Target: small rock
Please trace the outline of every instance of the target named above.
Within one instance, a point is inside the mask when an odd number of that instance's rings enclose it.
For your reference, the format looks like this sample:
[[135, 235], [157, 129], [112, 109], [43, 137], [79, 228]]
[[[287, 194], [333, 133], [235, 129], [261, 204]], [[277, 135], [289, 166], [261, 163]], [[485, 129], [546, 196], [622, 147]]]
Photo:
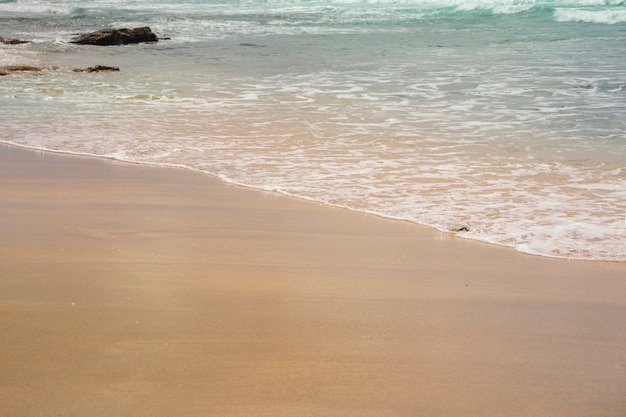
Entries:
[[97, 65], [93, 67], [81, 68], [77, 68], [73, 69], [73, 72], [90, 72], [88, 73], [97, 72], [118, 71], [119, 71], [119, 67], [109, 66], [99, 65]]
[[13, 38], [5, 38], [1, 36], [0, 37], [0, 43], [15, 45], [16, 44], [23, 44], [32, 42], [33, 41], [15, 39]]
[[14, 72], [26, 72], [24, 71], [33, 72], [41, 72], [43, 69], [39, 67], [30, 66], [26, 65], [7, 65], [9, 66], [4, 66], [0, 67], [0, 76], [4, 76]]
[[33, 66], [25, 65], [10, 65], [6, 66], [0, 67], [1, 69], [12, 72], [19, 71], [42, 71], [42, 68]]
[[58, 70], [59, 68], [58, 66], [54, 66], [38, 67], [27, 65], [10, 65], [6, 66], [0, 66], [0, 76], [7, 75], [17, 72], [34, 72], [38, 73], [47, 70]]

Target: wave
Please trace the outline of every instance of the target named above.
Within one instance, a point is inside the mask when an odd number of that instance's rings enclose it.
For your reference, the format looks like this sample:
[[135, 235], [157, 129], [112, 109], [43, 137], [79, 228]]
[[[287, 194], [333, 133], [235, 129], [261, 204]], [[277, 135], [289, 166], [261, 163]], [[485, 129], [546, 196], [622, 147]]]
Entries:
[[76, 0], [61, 0], [45, 2], [34, 0], [0, 0], [0, 12], [15, 16], [33, 17], [31, 15], [71, 16], [78, 19], [97, 14], [100, 19], [115, 16], [119, 17], [129, 13], [134, 16], [167, 16], [203, 14], [224, 16], [234, 13], [257, 15], [262, 14], [271, 15], [277, 12], [286, 12], [287, 19], [291, 14], [305, 14], [309, 13], [363, 15], [369, 16], [407, 14], [417, 18], [475, 15], [506, 15], [530, 12], [535, 13], [553, 13], [558, 22], [573, 21], [614, 24], [626, 21], [625, 0], [419, 0], [243, 0], [226, 3], [222, 0], [165, 0], [157, 2], [113, 0], [88, 2]]
[[45, 2], [29, 0], [0, 0], [0, 11], [7, 16], [14, 16], [30, 18], [45, 15], [53, 15], [57, 16], [62, 15], [71, 15], [72, 11], [72, 7], [70, 2], [60, 1], [62, 2]]
[[573, 8], [575, 9], [556, 9], [554, 13], [555, 20], [558, 22], [578, 22], [602, 24], [617, 24], [626, 22], [626, 9], [614, 9], [595, 11], [597, 10], [591, 10], [579, 9]]

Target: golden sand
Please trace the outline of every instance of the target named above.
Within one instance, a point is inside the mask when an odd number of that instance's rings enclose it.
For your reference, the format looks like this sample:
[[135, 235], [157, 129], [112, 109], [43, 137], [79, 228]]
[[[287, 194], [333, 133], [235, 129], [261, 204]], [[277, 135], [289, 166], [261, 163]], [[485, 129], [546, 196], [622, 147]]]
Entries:
[[210, 177], [174, 169], [142, 167], [98, 159], [48, 154], [0, 145], [0, 414], [11, 417], [58, 416], [94, 417], [151, 416], [385, 417], [389, 416], [496, 417], [622, 417], [626, 415], [626, 264], [546, 259], [461, 239], [410, 224], [322, 206], [263, 192], [226, 185]]

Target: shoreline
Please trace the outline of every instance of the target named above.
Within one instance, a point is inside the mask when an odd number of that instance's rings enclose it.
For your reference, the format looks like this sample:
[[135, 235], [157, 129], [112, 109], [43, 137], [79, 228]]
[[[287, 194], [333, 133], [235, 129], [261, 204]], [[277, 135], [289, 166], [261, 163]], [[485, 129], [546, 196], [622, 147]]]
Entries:
[[261, 416], [503, 416], [622, 416], [626, 411], [626, 263], [556, 259], [523, 254], [512, 249], [461, 238], [417, 225], [221, 182], [218, 178], [178, 168], [149, 166], [101, 158], [31, 150], [0, 144], [0, 317], [4, 341], [0, 358], [0, 403], [9, 415], [142, 416], [196, 415]]
[[377, 212], [360, 210], [345, 206], [325, 203], [304, 197], [275, 190], [267, 190], [243, 183], [224, 179], [215, 173], [192, 168], [184, 165], [144, 162], [128, 160], [92, 154], [48, 149], [23, 145], [5, 141], [0, 141], [0, 147], [14, 148], [29, 152], [41, 152], [70, 157], [90, 158], [142, 167], [166, 169], [173, 169], [182, 170], [195, 175], [207, 176], [213, 180], [217, 180], [227, 186], [238, 187], [262, 193], [275, 193], [281, 198], [293, 199], [307, 203], [335, 209], [343, 210], [354, 213], [378, 218], [387, 221], [407, 223], [418, 228], [446, 236], [446, 238], [452, 237], [467, 240], [481, 244], [513, 251], [522, 255], [551, 259], [580, 262], [615, 263], [626, 265], [626, 260], [574, 258], [563, 256], [549, 255], [531, 252], [520, 251], [514, 247], [477, 238], [465, 236], [454, 230], [442, 230], [435, 227], [400, 218], [385, 215]]

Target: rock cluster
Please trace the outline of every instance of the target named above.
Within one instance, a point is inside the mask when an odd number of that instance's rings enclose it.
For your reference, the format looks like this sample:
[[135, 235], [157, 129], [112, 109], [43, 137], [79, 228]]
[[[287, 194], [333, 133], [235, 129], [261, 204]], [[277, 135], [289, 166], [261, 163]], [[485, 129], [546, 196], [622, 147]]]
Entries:
[[[141, 28], [127, 29], [124, 28], [120, 29], [103, 29], [81, 35], [76, 37], [69, 42], [84, 45], [100, 45], [104, 46], [111, 45], [118, 45], [135, 44], [145, 42], [156, 42], [161, 39], [170, 39], [168, 38], [158, 38], [152, 31], [150, 27], [139, 27]], [[28, 71], [33, 72], [40, 72], [45, 69], [58, 69], [58, 67], [42, 68], [25, 65], [9, 65], [7, 66], [0, 66], [0, 76], [4, 76], [16, 72]], [[119, 67], [100, 65], [84, 68], [76, 68], [72, 70], [75, 72], [86, 72], [90, 73], [94, 72], [115, 71], [119, 71]], [[28, 43], [32, 41], [30, 41], [8, 38], [0, 36], [0, 43], [13, 45]]]
[[[45, 70], [57, 70], [60, 68], [56, 66], [46, 67], [38, 67], [26, 65], [9, 65], [7, 66], [0, 66], [0, 76], [5, 76], [17, 72], [33, 72], [37, 73], [41, 72]], [[119, 67], [111, 66], [99, 65], [95, 65], [97, 66], [82, 68], [74, 68], [72, 72], [85, 72], [89, 73], [98, 72], [108, 72], [119, 71]]]

